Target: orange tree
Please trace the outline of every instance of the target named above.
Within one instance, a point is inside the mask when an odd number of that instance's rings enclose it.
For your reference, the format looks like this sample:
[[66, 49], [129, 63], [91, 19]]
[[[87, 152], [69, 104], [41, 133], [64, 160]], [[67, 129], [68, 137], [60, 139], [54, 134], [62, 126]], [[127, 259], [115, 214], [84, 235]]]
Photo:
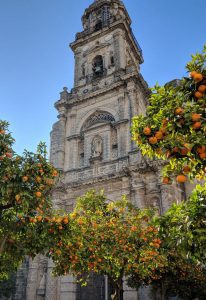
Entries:
[[185, 77], [180, 80], [172, 82], [163, 86], [156, 85], [152, 90], [147, 111], [146, 116], [138, 116], [133, 119], [133, 125], [132, 129], [133, 137], [142, 151], [143, 155], [147, 155], [151, 158], [167, 159], [168, 163], [164, 170], [164, 183], [170, 183], [172, 175], [176, 177], [177, 182], [181, 183], [186, 181], [188, 177], [192, 179], [197, 178], [204, 178], [205, 174], [206, 160], [206, 114], [205, 110], [206, 104], [206, 49], [206, 44], [202, 53], [191, 56], [192, 60], [187, 65], [187, 69], [190, 73], [190, 77]]
[[[169, 83], [164, 86], [156, 86], [152, 89], [148, 107], [145, 116], [138, 116], [134, 118], [132, 130], [134, 140], [136, 141], [143, 154], [148, 156], [152, 159], [155, 158], [162, 159], [168, 163], [163, 169], [163, 183], [168, 184], [174, 179], [179, 183], [185, 183], [188, 179], [192, 180], [197, 179], [205, 179], [206, 163], [206, 44], [202, 52], [192, 56], [192, 60], [187, 65], [188, 72], [190, 72], [189, 77], [185, 77], [180, 80]], [[187, 202], [179, 204], [174, 204], [160, 220], [160, 226], [165, 242], [178, 248], [181, 254], [188, 255], [192, 258], [205, 263], [205, 250], [206, 216], [205, 212], [206, 202], [206, 185], [202, 186], [197, 186]]]
[[[156, 85], [151, 91], [148, 108], [145, 116], [138, 116], [134, 118], [132, 130], [133, 138], [136, 142], [142, 153], [152, 159], [162, 159], [166, 165], [163, 169], [163, 183], [168, 184], [172, 182], [174, 177], [177, 183], [184, 183], [188, 180], [192, 180], [205, 179], [206, 145], [206, 116], [205, 112], [206, 88], [206, 45], [201, 53], [192, 56], [192, 60], [187, 65], [187, 69], [190, 73], [189, 77], [185, 77], [180, 80], [171, 82], [163, 86]], [[205, 235], [206, 233], [206, 185], [197, 185], [187, 202], [175, 204], [162, 216], [158, 220], [162, 242], [162, 246], [168, 253], [168, 267], [162, 278], [163, 282], [172, 289], [184, 299], [190, 299], [198, 289], [198, 285], [202, 291], [205, 284], [205, 272], [204, 265], [206, 261], [205, 251], [206, 243]], [[204, 295], [196, 294], [201, 299], [205, 299], [205, 289]], [[182, 292], [187, 287], [190, 295]], [[172, 253], [174, 248], [176, 249], [177, 257]], [[188, 273], [190, 269], [198, 271]], [[171, 259], [174, 263], [169, 263]], [[174, 280], [175, 276], [178, 280]]]
[[51, 214], [51, 201], [49, 195], [55, 179], [57, 175], [57, 172], [52, 165], [49, 164], [46, 158], [45, 145], [40, 143], [36, 154], [25, 151], [21, 156], [16, 154], [12, 148], [14, 141], [8, 129], [8, 123], [4, 121], [0, 121], [0, 280], [6, 278], [10, 272], [17, 268], [25, 255], [34, 256], [45, 249], [49, 240], [44, 237], [48, 234], [47, 224], [45, 221], [46, 216]]
[[84, 283], [87, 279], [87, 274], [93, 273], [107, 275], [111, 281], [115, 292], [112, 296], [112, 299], [117, 299], [122, 289], [122, 279], [123, 275], [128, 276], [133, 273], [137, 273], [142, 283], [146, 277], [148, 279], [158, 278], [161, 269], [165, 267], [166, 260], [160, 249], [161, 242], [158, 227], [152, 221], [152, 212], [148, 210], [141, 210], [136, 208], [125, 199], [114, 202], [108, 202], [102, 193], [98, 194], [94, 191], [90, 191], [84, 196], [78, 199], [73, 212], [62, 218], [58, 217], [50, 219], [50, 232], [53, 233], [53, 246], [50, 248], [49, 255], [53, 260], [55, 265], [54, 272], [55, 275], [61, 275], [72, 274], [78, 278], [80, 282]]
[[[184, 258], [177, 253], [174, 249], [168, 249], [168, 265], [164, 272], [161, 275], [161, 277], [152, 280], [151, 285], [152, 290], [156, 297], [161, 294], [161, 298], [167, 299], [170, 297], [177, 297], [183, 300], [192, 300], [197, 298], [200, 300], [206, 299], [206, 269], [204, 265], [198, 264], [195, 260], [191, 259]], [[128, 285], [135, 288], [139, 287], [140, 280], [137, 274], [133, 274], [129, 279]]]

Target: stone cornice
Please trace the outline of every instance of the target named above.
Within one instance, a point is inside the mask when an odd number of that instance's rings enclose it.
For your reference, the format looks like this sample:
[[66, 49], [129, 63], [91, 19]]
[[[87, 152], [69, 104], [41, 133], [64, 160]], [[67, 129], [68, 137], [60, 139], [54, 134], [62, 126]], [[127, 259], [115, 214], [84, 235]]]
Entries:
[[136, 59], [141, 63], [139, 64], [143, 63], [143, 59], [141, 49], [140, 50], [139, 45], [136, 44], [136, 40], [132, 33], [132, 31], [128, 24], [123, 20], [119, 20], [115, 22], [114, 22], [107, 27], [103, 28], [103, 29], [96, 32], [94, 32], [84, 36], [84, 39], [83, 37], [71, 43], [70, 44], [71, 49], [75, 52], [77, 48], [78, 48], [83, 45], [86, 44], [91, 41], [95, 40], [101, 36], [108, 34], [110, 32], [114, 32], [115, 29], [120, 28], [126, 31], [128, 40], [134, 50], [134, 52], [132, 52], [136, 55]]

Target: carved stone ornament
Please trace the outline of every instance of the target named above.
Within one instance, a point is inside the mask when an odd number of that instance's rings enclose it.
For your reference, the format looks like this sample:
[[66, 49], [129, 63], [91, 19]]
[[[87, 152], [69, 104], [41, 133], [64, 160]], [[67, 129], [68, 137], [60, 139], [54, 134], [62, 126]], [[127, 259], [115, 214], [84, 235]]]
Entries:
[[102, 156], [103, 148], [103, 142], [101, 137], [98, 136], [93, 139], [91, 147], [92, 147], [91, 150], [92, 158], [94, 158]]

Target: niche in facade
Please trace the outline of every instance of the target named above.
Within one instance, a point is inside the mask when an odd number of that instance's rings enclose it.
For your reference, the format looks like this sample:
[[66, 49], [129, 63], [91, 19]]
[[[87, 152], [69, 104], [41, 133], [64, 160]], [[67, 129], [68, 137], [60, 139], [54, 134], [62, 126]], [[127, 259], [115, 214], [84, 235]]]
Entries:
[[93, 60], [92, 66], [93, 74], [94, 77], [99, 77], [103, 76], [104, 72], [103, 63], [103, 57], [101, 55], [97, 55]]

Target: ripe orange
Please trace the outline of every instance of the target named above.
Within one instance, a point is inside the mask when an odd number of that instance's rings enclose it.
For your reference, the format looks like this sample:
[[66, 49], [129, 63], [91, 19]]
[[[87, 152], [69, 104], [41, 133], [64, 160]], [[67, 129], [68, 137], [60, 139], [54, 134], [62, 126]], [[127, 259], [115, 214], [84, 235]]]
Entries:
[[24, 182], [28, 181], [28, 176], [23, 176], [22, 181]]
[[198, 89], [199, 92], [204, 93], [206, 90], [206, 85], [200, 85]]
[[68, 217], [64, 217], [63, 220], [63, 222], [65, 225], [69, 223], [67, 222], [69, 222]]
[[61, 230], [64, 228], [60, 225], [59, 227], [58, 225], [58, 229]]
[[143, 133], [146, 135], [150, 135], [151, 133], [151, 128], [147, 127], [146, 126], [143, 130]]
[[163, 133], [161, 131], [157, 131], [155, 134], [155, 137], [159, 140], [161, 140], [163, 137]]
[[196, 91], [194, 95], [195, 95], [196, 99], [197, 97], [198, 99], [203, 97], [203, 93], [202, 93], [198, 91]]
[[172, 150], [172, 152], [176, 153], [180, 150], [179, 149], [178, 147], [174, 147]]
[[5, 155], [6, 157], [11, 158], [12, 158], [12, 153], [6, 152]]
[[15, 201], [16, 199], [17, 203], [20, 199], [20, 195], [17, 194], [15, 197]]
[[186, 148], [182, 148], [180, 151], [181, 155], [188, 155], [186, 154], [190, 151]]
[[197, 148], [197, 153], [202, 154], [200, 153], [204, 153], [206, 150], [206, 146], [202, 146], [204, 145], [200, 146]]
[[42, 194], [40, 191], [38, 191], [35, 193], [36, 197], [40, 198]]
[[55, 178], [58, 174], [58, 173], [55, 169], [52, 174]]
[[184, 113], [184, 109], [180, 107], [179, 107], [175, 109], [175, 115], [182, 115]]
[[204, 152], [205, 153], [200, 153], [199, 156], [201, 159], [205, 159], [206, 157], [206, 153]]
[[179, 183], [185, 183], [187, 181], [187, 177], [185, 175], [181, 174], [176, 177], [176, 181]]
[[150, 137], [149, 139], [149, 143], [152, 144], [156, 144], [158, 141], [156, 137]]
[[201, 119], [201, 114], [193, 113], [192, 114], [192, 118], [191, 116], [192, 120], [193, 121], [195, 122], [198, 121]]
[[183, 171], [184, 173], [188, 173], [192, 170], [191, 169], [190, 167], [186, 165], [186, 166], [183, 167]]
[[42, 216], [38, 215], [36, 218], [38, 222], [41, 222], [43, 218]]
[[199, 82], [203, 80], [203, 75], [199, 73], [195, 73], [197, 74], [194, 74], [193, 79], [197, 82]]
[[163, 177], [162, 183], [163, 182], [165, 184], [169, 184], [170, 180], [169, 177]]
[[0, 130], [0, 134], [4, 134], [6, 132], [4, 130]]
[[190, 71], [190, 77], [192, 77], [192, 78], [198, 73], [196, 71], [192, 71], [191, 73]]
[[132, 230], [133, 232], [137, 231], [137, 227], [136, 226], [132, 226], [131, 228], [131, 232]]
[[201, 128], [202, 125], [201, 122], [195, 122], [192, 126], [193, 129], [197, 129]]

